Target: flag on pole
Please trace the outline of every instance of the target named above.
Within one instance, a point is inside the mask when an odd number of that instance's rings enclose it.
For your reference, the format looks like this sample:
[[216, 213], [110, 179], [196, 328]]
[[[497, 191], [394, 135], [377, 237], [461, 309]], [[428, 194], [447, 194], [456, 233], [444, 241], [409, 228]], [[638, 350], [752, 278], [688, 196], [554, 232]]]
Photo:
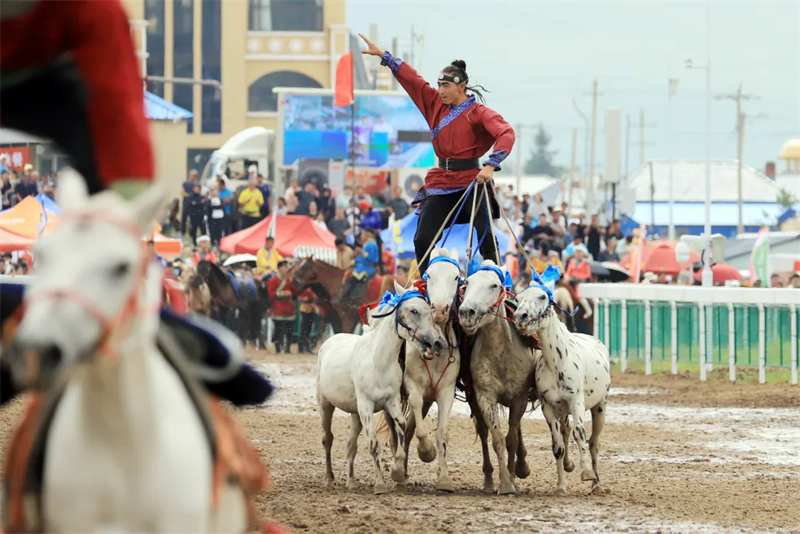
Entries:
[[334, 105], [338, 107], [345, 107], [354, 103], [354, 83], [353, 78], [354, 74], [353, 61], [353, 52], [342, 55], [339, 60], [336, 71], [335, 88], [335, 94]]
[[763, 287], [770, 287], [769, 260], [769, 227], [764, 227], [758, 233], [752, 249], [750, 265], [750, 280], [751, 284], [760, 279]]

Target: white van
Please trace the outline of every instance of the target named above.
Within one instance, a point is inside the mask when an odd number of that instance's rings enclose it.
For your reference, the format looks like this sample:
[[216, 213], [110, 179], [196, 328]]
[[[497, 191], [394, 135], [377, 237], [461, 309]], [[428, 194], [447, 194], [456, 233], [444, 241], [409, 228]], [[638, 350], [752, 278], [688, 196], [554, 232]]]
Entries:
[[228, 189], [235, 191], [241, 186], [246, 184], [245, 176], [249, 165], [255, 165], [273, 190], [275, 185], [275, 173], [271, 164], [274, 160], [274, 150], [275, 136], [273, 131], [259, 126], [245, 129], [232, 136], [221, 148], [213, 152], [200, 177], [200, 182], [204, 190], [214, 181], [217, 174], [225, 174], [228, 178]]

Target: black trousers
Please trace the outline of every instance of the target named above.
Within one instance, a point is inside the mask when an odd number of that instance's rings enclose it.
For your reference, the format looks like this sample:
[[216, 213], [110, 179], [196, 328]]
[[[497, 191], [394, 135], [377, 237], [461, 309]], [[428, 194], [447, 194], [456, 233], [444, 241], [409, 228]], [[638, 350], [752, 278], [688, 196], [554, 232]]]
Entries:
[[217, 219], [209, 218], [208, 222], [209, 236], [213, 245], [218, 246], [220, 241], [224, 234], [225, 218]]
[[313, 313], [301, 313], [301, 323], [299, 345], [299, 352], [304, 353], [311, 352], [316, 341], [311, 336], [315, 314]]
[[261, 220], [259, 216], [255, 216], [241, 215], [241, 230], [251, 227], [256, 224]]
[[[416, 256], [418, 263], [433, 241], [439, 229], [454, 206], [458, 203], [463, 191], [459, 191], [449, 194], [428, 196], [424, 202], [420, 216], [414, 240]], [[474, 219], [474, 225], [479, 241], [485, 230], [487, 232], [483, 242], [480, 247], [480, 253], [484, 259], [490, 259], [499, 265], [500, 261], [495, 252], [495, 246], [492, 242], [491, 231], [486, 229], [489, 222], [486, 211], [486, 203], [483, 196], [483, 186], [479, 185], [464, 199], [464, 205], [456, 221], [450, 221], [450, 225], [455, 224], [469, 224], [472, 205], [472, 195], [477, 191], [479, 195], [477, 201], [479, 207]], [[490, 204], [493, 219], [499, 217], [499, 206], [493, 198]], [[428, 259], [420, 264], [419, 272], [423, 273], [427, 270]], [[445, 228], [440, 239], [447, 233]], [[453, 246], [453, 243], [445, 243], [446, 246]], [[477, 246], [477, 242], [473, 240], [473, 246]]]
[[295, 321], [293, 320], [273, 320], [274, 327], [273, 342], [277, 353], [282, 353], [282, 347], [285, 347], [284, 352], [289, 353]]

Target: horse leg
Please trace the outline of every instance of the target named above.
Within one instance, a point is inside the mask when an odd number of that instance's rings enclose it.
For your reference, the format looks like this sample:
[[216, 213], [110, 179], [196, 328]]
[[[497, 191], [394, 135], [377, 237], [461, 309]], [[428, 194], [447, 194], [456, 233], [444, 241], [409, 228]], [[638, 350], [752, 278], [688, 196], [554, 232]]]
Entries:
[[474, 423], [476, 427], [476, 431], [481, 441], [483, 460], [483, 465], [482, 469], [484, 474], [484, 479], [483, 490], [489, 492], [495, 492], [495, 487], [493, 481], [493, 469], [488, 447], [488, 428], [481, 413], [474, 395], [470, 395], [468, 402], [474, 419]]
[[408, 395], [408, 403], [415, 420], [415, 435], [418, 441], [417, 447], [420, 460], [426, 463], [432, 462], [436, 457], [436, 449], [428, 436], [428, 432], [424, 422], [424, 416], [423, 409], [427, 414], [426, 404], [429, 410], [430, 404], [423, 401], [422, 393], [418, 385], [412, 381], [408, 381], [407, 385]]
[[358, 414], [351, 414], [351, 430], [347, 445], [347, 467], [348, 477], [346, 485], [346, 488], [350, 490], [356, 489], [356, 483], [354, 473], [354, 460], [357, 452], [358, 440], [359, 435], [362, 429], [362, 423]]
[[530, 474], [530, 468], [527, 462], [527, 450], [524, 444], [520, 425], [518, 429], [519, 438], [518, 439], [517, 458], [515, 468], [515, 475], [519, 478], [527, 478]]
[[394, 453], [395, 464], [391, 471], [391, 478], [398, 484], [405, 484], [405, 454], [406, 426], [405, 417], [402, 412], [400, 396], [399, 394], [385, 405], [385, 413], [392, 421], [397, 434], [398, 445]]
[[589, 467], [590, 455], [584, 425], [585, 407], [583, 394], [573, 396], [570, 403], [570, 410], [574, 422], [573, 437], [577, 444], [579, 449], [579, 455], [581, 470], [581, 481], [595, 481], [595, 474]]
[[334, 477], [332, 469], [331, 454], [331, 450], [333, 441], [332, 424], [332, 418], [335, 408], [333, 405], [323, 398], [320, 401], [320, 409], [321, 421], [323, 432], [323, 436], [322, 443], [325, 449], [326, 469], [326, 488], [332, 488], [334, 483]]
[[380, 466], [380, 446], [375, 429], [374, 422], [374, 403], [360, 397], [357, 402], [358, 406], [358, 410], [362, 425], [366, 433], [370, 443], [370, 451], [373, 457], [375, 475], [374, 492], [376, 494], [388, 493], [388, 489]]
[[574, 463], [571, 459], [569, 453], [569, 437], [573, 430], [573, 424], [569, 417], [569, 414], [565, 414], [561, 421], [561, 432], [564, 443], [564, 468], [566, 472], [572, 472], [574, 469]]
[[447, 463], [447, 430], [453, 402], [454, 398], [452, 390], [445, 388], [437, 391], [438, 423], [436, 434], [439, 463], [437, 480], [435, 486], [437, 490], [448, 492], [454, 492], [454, 487], [452, 481], [449, 475], [449, 469]]
[[487, 426], [492, 435], [492, 444], [498, 459], [500, 474], [500, 486], [498, 492], [501, 495], [517, 493], [513, 484], [506, 463], [506, 452], [503, 445], [503, 439], [500, 424], [496, 398], [483, 392], [476, 390], [477, 401]]
[[506, 445], [508, 456], [508, 470], [511, 475], [512, 484], [514, 482], [514, 476], [516, 469], [516, 455], [521, 437], [521, 419], [524, 414], [525, 408], [527, 405], [527, 394], [513, 400], [509, 409], [509, 428], [506, 437]]
[[546, 402], [542, 402], [542, 411], [551, 432], [553, 454], [556, 460], [557, 470], [557, 485], [551, 494], [561, 496], [566, 495], [566, 486], [564, 466], [564, 457], [565, 445], [561, 431], [561, 425], [556, 415], [552, 406]]
[[600, 480], [598, 470], [598, 456], [600, 439], [600, 435], [604, 426], [606, 405], [606, 399], [604, 398], [591, 410], [592, 414], [592, 435], [589, 441], [589, 446], [592, 462], [592, 466], [595, 478], [592, 490], [593, 493], [602, 493], [603, 489], [600, 485]]

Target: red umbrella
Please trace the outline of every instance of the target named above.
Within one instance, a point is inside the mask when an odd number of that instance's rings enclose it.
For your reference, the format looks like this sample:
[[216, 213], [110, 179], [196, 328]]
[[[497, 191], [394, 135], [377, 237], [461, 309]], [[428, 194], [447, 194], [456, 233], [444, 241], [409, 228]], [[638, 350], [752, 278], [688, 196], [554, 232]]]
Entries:
[[[641, 273], [651, 272], [656, 273], [664, 273], [677, 276], [682, 269], [687, 265], [700, 260], [700, 256], [696, 251], [691, 251], [689, 261], [679, 265], [675, 255], [675, 247], [678, 242], [670, 241], [646, 241], [641, 253]], [[619, 263], [633, 274], [636, 269], [636, 262], [639, 252], [638, 250], [634, 249]]]
[[[739, 271], [729, 264], [723, 263], [713, 264], [711, 268], [713, 276], [713, 284], [724, 284], [726, 281], [731, 280], [742, 281], [743, 277]], [[695, 273], [695, 279], [701, 282], [702, 276], [702, 270], [700, 270]]]

